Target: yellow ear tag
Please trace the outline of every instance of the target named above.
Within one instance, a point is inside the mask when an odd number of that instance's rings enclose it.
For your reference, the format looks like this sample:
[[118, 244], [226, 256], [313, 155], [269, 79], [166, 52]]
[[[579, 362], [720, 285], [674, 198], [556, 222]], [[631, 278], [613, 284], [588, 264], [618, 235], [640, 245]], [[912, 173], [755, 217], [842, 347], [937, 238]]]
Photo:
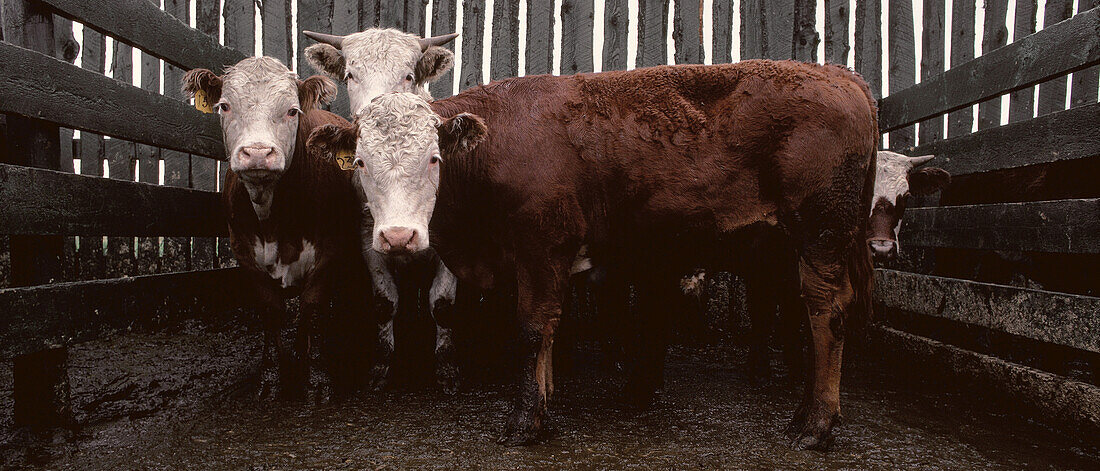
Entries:
[[195, 99], [194, 105], [196, 109], [204, 113], [213, 113], [213, 109], [209, 99], [205, 92], [206, 91], [201, 90], [196, 91], [194, 99]]
[[338, 150], [335, 158], [337, 163], [342, 170], [355, 170], [355, 155], [354, 150]]

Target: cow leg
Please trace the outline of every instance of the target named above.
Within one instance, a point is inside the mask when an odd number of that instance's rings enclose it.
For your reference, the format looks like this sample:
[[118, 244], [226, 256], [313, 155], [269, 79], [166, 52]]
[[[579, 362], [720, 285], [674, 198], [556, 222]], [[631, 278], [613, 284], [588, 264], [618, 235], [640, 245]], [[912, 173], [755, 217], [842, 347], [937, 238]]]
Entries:
[[449, 271], [443, 263], [439, 260], [429, 294], [429, 303], [436, 329], [435, 355], [437, 380], [446, 394], [453, 394], [457, 391], [458, 381], [458, 370], [455, 358], [455, 346], [453, 340], [453, 328], [457, 283], [455, 275]]
[[776, 333], [782, 345], [784, 361], [788, 370], [788, 378], [792, 381], [798, 381], [804, 379], [805, 371], [805, 365], [810, 363], [807, 356], [813, 351], [808, 348], [804, 355], [803, 346], [808, 344], [802, 330], [804, 321], [807, 317], [805, 304], [800, 297], [798, 279], [783, 278], [779, 293], [779, 321]]
[[281, 336], [281, 331], [286, 318], [285, 301], [270, 285], [270, 281], [261, 276], [257, 276], [252, 284], [253, 288], [252, 292], [263, 329], [263, 337], [264, 341], [261, 359], [260, 380], [258, 394], [259, 398], [269, 398], [276, 390], [276, 384], [281, 376], [280, 371], [285, 358], [285, 345]]
[[374, 363], [369, 380], [370, 388], [377, 391], [384, 388], [387, 381], [394, 350], [394, 340], [393, 323], [397, 313], [399, 298], [397, 285], [383, 255], [367, 247], [364, 251], [364, 257], [367, 263], [374, 292], [374, 310], [378, 316], [378, 332], [375, 347]]
[[548, 403], [553, 391], [552, 352], [554, 333], [559, 321], [565, 292], [568, 286], [568, 269], [576, 251], [566, 251], [567, 255], [558, 257], [548, 256], [530, 258], [517, 269], [517, 314], [520, 331], [518, 346], [521, 365], [517, 392], [502, 435], [498, 442], [511, 446], [529, 444], [535, 441], [546, 419]]
[[854, 291], [848, 276], [845, 261], [838, 258], [822, 257], [810, 250], [810, 255], [803, 255], [799, 262], [799, 269], [802, 285], [802, 296], [806, 303], [812, 340], [812, 381], [807, 382], [807, 391], [788, 429], [794, 436], [793, 447], [800, 449], [826, 449], [831, 441], [831, 431], [840, 417], [839, 390], [843, 344], [845, 310], [854, 300]]

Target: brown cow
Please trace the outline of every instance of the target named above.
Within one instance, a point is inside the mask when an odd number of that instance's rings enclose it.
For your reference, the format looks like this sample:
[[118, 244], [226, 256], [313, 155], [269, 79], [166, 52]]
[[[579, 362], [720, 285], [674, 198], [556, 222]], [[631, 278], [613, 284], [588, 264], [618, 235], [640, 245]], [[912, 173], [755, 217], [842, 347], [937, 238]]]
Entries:
[[[342, 283], [355, 284], [365, 282], [366, 274], [359, 255], [359, 227], [360, 207], [351, 179], [352, 172], [341, 170], [334, 162], [315, 158], [306, 150], [306, 139], [314, 128], [323, 125], [349, 125], [343, 118], [316, 108], [335, 97], [336, 85], [329, 79], [317, 75], [301, 81], [279, 61], [271, 57], [246, 58], [219, 77], [206, 69], [191, 70], [185, 75], [182, 88], [193, 96], [201, 92], [220, 116], [230, 168], [223, 190], [234, 256], [252, 279], [251, 286], [265, 325], [264, 364], [271, 364], [270, 351], [273, 346], [279, 358], [281, 388], [290, 395], [301, 394], [308, 381], [311, 331]], [[293, 352], [288, 352], [279, 333], [286, 316], [285, 297], [300, 295], [301, 311]], [[354, 318], [362, 302], [344, 298], [338, 314], [343, 325], [329, 324], [342, 341], [351, 343]], [[333, 380], [351, 381], [347, 374]], [[264, 395], [270, 385], [264, 384]]]
[[841, 356], [847, 313], [870, 311], [871, 261], [864, 238], [872, 197], [877, 130], [875, 102], [861, 78], [845, 68], [792, 62], [748, 61], [718, 66], [685, 65], [568, 76], [531, 76], [498, 81], [430, 104], [412, 94], [381, 95], [369, 104], [352, 127], [318, 129], [309, 142], [325, 154], [355, 144], [361, 179], [375, 217], [374, 248], [384, 252], [399, 233], [403, 250], [422, 250], [432, 245], [460, 280], [482, 286], [516, 283], [522, 366], [518, 393], [501, 440], [509, 444], [531, 443], [541, 428], [553, 389], [551, 357], [553, 340], [571, 268], [583, 245], [596, 265], [611, 267], [638, 287], [640, 340], [637, 355], [647, 367], [635, 369], [631, 385], [636, 397], [649, 399], [662, 382], [666, 304], [677, 297], [677, 279], [694, 268], [727, 269], [732, 262], [725, 253], [772, 225], [798, 248], [797, 266], [813, 339], [814, 374], [791, 423], [795, 447], [824, 448], [840, 413], [839, 392]]

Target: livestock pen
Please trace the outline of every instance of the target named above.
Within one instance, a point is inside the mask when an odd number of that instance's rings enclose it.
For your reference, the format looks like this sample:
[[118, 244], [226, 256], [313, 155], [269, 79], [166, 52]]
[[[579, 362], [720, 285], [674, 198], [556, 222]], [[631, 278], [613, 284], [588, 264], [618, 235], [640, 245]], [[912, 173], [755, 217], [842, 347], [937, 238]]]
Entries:
[[[1100, 454], [1100, 209], [1100, 67], [1100, 10], [1094, 0], [843, 0], [263, 0], [3, 0], [0, 50], [0, 340], [0, 462], [7, 466], [162, 468], [596, 467], [869, 468], [1095, 468]], [[758, 58], [839, 63], [860, 72], [878, 99], [882, 147], [909, 155], [936, 155], [930, 164], [951, 172], [954, 181], [938, 195], [909, 198], [900, 233], [900, 258], [875, 271], [876, 317], [857, 337], [842, 384], [846, 421], [830, 454], [790, 451], [780, 431], [797, 397], [797, 387], [778, 378], [758, 383], [746, 376], [738, 334], [742, 286], [726, 275], [710, 277], [704, 320], [684, 319], [666, 373], [665, 399], [646, 412], [618, 407], [614, 382], [591, 347], [577, 349], [553, 410], [554, 426], [546, 443], [517, 450], [493, 444], [506, 395], [494, 368], [505, 367], [507, 315], [483, 302], [483, 313], [455, 329], [472, 357], [463, 370], [471, 379], [457, 396], [444, 396], [415, 381], [388, 392], [339, 401], [292, 403], [253, 399], [258, 339], [229, 246], [218, 192], [227, 168], [218, 120], [195, 109], [178, 90], [183, 72], [202, 66], [218, 73], [248, 55], [274, 56], [304, 77], [316, 73], [304, 59], [304, 30], [345, 34], [380, 25], [424, 36], [458, 32], [455, 68], [429, 88], [437, 99], [498, 78], [545, 73], [568, 74], [684, 63], [719, 63]], [[584, 302], [562, 323], [576, 338], [595, 338]], [[330, 110], [348, 116], [345, 87]]]

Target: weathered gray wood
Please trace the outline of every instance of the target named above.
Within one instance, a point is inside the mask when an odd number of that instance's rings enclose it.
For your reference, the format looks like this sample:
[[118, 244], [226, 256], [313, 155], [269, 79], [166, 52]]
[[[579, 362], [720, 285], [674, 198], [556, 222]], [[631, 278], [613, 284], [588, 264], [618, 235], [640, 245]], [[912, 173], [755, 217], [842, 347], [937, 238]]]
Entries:
[[[923, 5], [923, 24], [921, 70], [921, 76], [922, 82], [944, 71], [945, 37], [945, 5], [944, 0], [926, 0]], [[943, 126], [944, 122], [944, 116], [937, 116], [919, 123], [919, 143], [925, 144], [942, 139], [944, 134]]]
[[1038, 202], [993, 204], [942, 207], [912, 208], [906, 211], [900, 236], [911, 246], [1020, 251], [1078, 254], [1100, 254], [1100, 199], [1074, 199]]
[[[888, 82], [890, 96], [914, 85], [915, 81], [915, 61], [914, 20], [911, 2], [905, 1], [889, 1], [888, 26], [890, 32], [888, 36], [889, 58], [889, 78]], [[905, 149], [915, 144], [915, 131], [912, 126], [896, 128], [889, 133], [889, 147], [896, 149]]]
[[[431, 35], [435, 36], [445, 34], [454, 33], [456, 29], [456, 15], [457, 5], [456, 0], [435, 0], [433, 4], [432, 19], [432, 30]], [[432, 97], [443, 98], [453, 95], [454, 75], [453, 68], [429, 86]], [[444, 47], [454, 52], [457, 40], [448, 42]]]
[[[825, 62], [846, 65], [849, 49], [849, 34], [850, 2], [846, 0], [825, 0]], [[934, 2], [944, 0], [930, 0]], [[927, 24], [924, 29], [927, 33]]]
[[[1014, 23], [1014, 40], [1017, 41], [1034, 33], [1036, 29], [1037, 0], [1017, 0]], [[1030, 119], [1034, 116], [1034, 90], [1032, 86], [1010, 93], [1009, 114], [1009, 122], [1012, 123]]]
[[0, 223], [0, 233], [19, 234], [114, 236], [214, 236], [227, 234], [227, 228], [218, 193], [79, 175], [50, 170], [4, 164], [0, 164]]
[[[733, 2], [720, 2], [712, 3], [712, 29], [713, 33], [712, 37], [713, 41], [712, 48], [712, 63], [727, 63], [732, 62], [732, 41], [733, 35], [738, 33], [733, 30], [733, 15], [735, 14], [733, 6]], [[623, 46], [625, 50], [625, 41]]]
[[[1086, 69], [1074, 72], [1072, 80], [1070, 107], [1076, 107], [1096, 103], [1098, 98], [1098, 84], [1100, 84], [1100, 66], [1093, 66]], [[1100, 0], [1079, 0], [1078, 5], [1078, 12], [1084, 12], [1100, 5]]]
[[403, 31], [406, 29], [405, 20], [405, 5], [403, 0], [381, 0], [378, 7], [379, 23], [379, 27], [390, 28], [395, 28]]
[[740, 39], [740, 56], [742, 60], [751, 59], [765, 58], [766, 42], [765, 29], [766, 21], [765, 17], [764, 0], [745, 0], [740, 3], [741, 34]]
[[362, 31], [369, 28], [378, 27], [380, 24], [380, 19], [379, 15], [380, 11], [380, 0], [358, 0], [359, 4], [359, 27], [358, 31]]
[[[427, 0], [405, 0], [405, 27], [404, 31], [415, 34], [422, 37], [425, 36], [426, 8]], [[512, 5], [518, 11], [518, 2], [504, 2]]]
[[[360, 21], [360, 4], [359, 0], [334, 0], [333, 4], [332, 23], [332, 31], [337, 34], [348, 34], [361, 31], [359, 27]], [[300, 25], [303, 17], [301, 13], [301, 0], [299, 0], [299, 31], [305, 29]]]
[[[136, 152], [134, 143], [118, 139], [105, 140], [105, 156], [110, 172], [110, 178], [134, 182], [136, 173]], [[130, 276], [133, 272], [135, 264], [134, 253], [135, 239], [131, 237], [109, 237], [107, 241], [106, 264], [106, 276], [111, 277]], [[119, 42], [114, 42], [112, 72], [113, 78], [125, 84], [118, 87], [124, 90], [133, 90], [132, 49], [129, 45]]]
[[1100, 298], [1028, 289], [888, 270], [876, 270], [875, 299], [886, 307], [923, 315], [943, 318], [1004, 332], [1040, 341], [1100, 353], [1100, 315]]
[[[187, 188], [191, 186], [190, 166], [191, 156], [186, 153], [170, 150], [161, 151], [164, 169], [164, 185]], [[190, 270], [191, 265], [191, 254], [190, 237], [166, 237], [163, 241], [163, 255], [162, 260], [163, 270], [167, 272]], [[189, 99], [183, 96], [180, 88], [177, 84], [181, 83], [184, 71], [166, 62], [163, 66], [163, 90], [166, 97], [188, 103]], [[189, 0], [162, 0], [164, 10], [174, 17], [187, 25], [190, 21]]]
[[[310, 66], [304, 54], [304, 49], [316, 42], [304, 36], [301, 31], [310, 31], [343, 35], [355, 31], [334, 31], [332, 23], [334, 15], [334, 0], [298, 0], [298, 24], [297, 39], [296, 70], [301, 78], [320, 72]], [[340, 94], [344, 94], [345, 89], [341, 87]]]
[[644, 67], [667, 64], [667, 46], [666, 41], [669, 0], [638, 0], [639, 16], [637, 54], [637, 67]]
[[[955, 68], [974, 59], [974, 51], [976, 11], [975, 2], [971, 1], [958, 1], [953, 3], [952, 12], [953, 19], [951, 35], [950, 68]], [[966, 106], [948, 115], [948, 137], [954, 137], [970, 133], [972, 130], [974, 119], [972, 107]]]
[[561, 59], [560, 74], [567, 75], [593, 71], [593, 51], [592, 44], [594, 8], [593, 0], [563, 0], [561, 10], [562, 25], [561, 48]]
[[196, 29], [205, 34], [215, 41], [219, 39], [219, 24], [221, 23], [220, 12], [221, 0], [196, 0]]
[[[22, 66], [0, 68], [0, 82], [7, 84], [0, 88], [0, 111], [50, 121], [66, 126], [210, 157], [224, 158], [220, 126], [212, 116], [205, 116], [187, 104], [164, 97], [150, 90], [143, 90], [112, 80], [94, 72], [77, 68], [55, 59], [3, 42], [0, 46], [0, 63], [18, 63]], [[44, 87], [41, 77], [51, 77], [50, 87]], [[129, 47], [118, 51], [125, 53]]]
[[807, 62], [817, 62], [817, 46], [821, 40], [817, 32], [816, 17], [816, 10], [817, 0], [796, 0], [794, 16], [794, 33], [792, 57], [796, 60]]
[[854, 68], [867, 82], [874, 98], [881, 98], [881, 68], [882, 46], [880, 29], [881, 15], [881, 7], [880, 0], [857, 0], [856, 5], [855, 30], [854, 35], [855, 44], [854, 61]]
[[[1049, 26], [1034, 34], [961, 65], [954, 67], [935, 77], [882, 100], [880, 108], [880, 131], [890, 131], [947, 111], [953, 111], [992, 97], [1020, 89], [1100, 63], [1100, 34], [1095, 34], [1100, 28], [1100, 9], [1094, 9], [1063, 22]], [[1058, 89], [1056, 85], [1048, 88], [1048, 103], [1057, 102], [1056, 94]], [[1062, 106], [1065, 99], [1064, 81], [1061, 88]], [[1044, 93], [1040, 85], [1040, 108], [1042, 108]]]
[[[136, 266], [135, 274], [144, 275], [162, 272], [161, 244], [159, 238], [153, 237], [139, 237], [137, 241]], [[161, 149], [150, 145], [139, 143], [136, 146], [138, 181], [154, 185], [159, 184], [161, 175]], [[156, 96], [161, 86], [160, 61], [154, 56], [141, 52], [140, 87]]]
[[292, 23], [291, 6], [288, 0], [264, 0], [260, 3], [263, 32], [263, 54], [277, 59], [284, 63], [289, 65], [293, 53], [291, 41], [291, 29]]
[[245, 301], [241, 295], [245, 276], [238, 268], [69, 283], [59, 283], [45, 286], [0, 290], [0, 310], [3, 320], [0, 325], [0, 358], [6, 358], [57, 346], [69, 345], [107, 336], [114, 332], [138, 328], [156, 328], [174, 324], [179, 321], [240, 306]]
[[[1068, 81], [1068, 77], [1063, 75], [1046, 81], [1039, 86], [1037, 109], [1038, 116], [1065, 109], [1065, 103]], [[1044, 33], [1052, 28], [1057, 28], [1059, 23], [1073, 15], [1072, 0], [1048, 0], [1045, 5], [1044, 20], [1044, 30], [1039, 33]], [[1091, 35], [1092, 43], [1084, 43], [1091, 48], [1091, 53], [1083, 55], [1091, 59], [1100, 58], [1100, 27], [1081, 32]], [[1053, 54], [1064, 54], [1064, 51], [1049, 51]], [[1094, 10], [1094, 20], [1099, 17]], [[1081, 25], [1077, 27], [1086, 27], [1090, 25]]]
[[[495, 80], [518, 76], [519, 42], [519, 2], [494, 2], [490, 67], [490, 79]], [[563, 74], [565, 69], [564, 63], [565, 51], [563, 48]], [[591, 38], [589, 44], [591, 49]]]
[[[81, 135], [79, 152], [81, 157], [81, 174], [88, 175], [102, 176], [104, 154], [103, 137], [86, 131]], [[105, 70], [105, 39], [103, 35], [86, 28], [83, 33], [83, 45], [82, 68], [98, 74], [103, 74]]]
[[913, 370], [917, 372], [931, 372], [927, 376], [942, 382], [943, 371], [951, 374], [953, 381], [986, 391], [1000, 399], [1010, 401], [1023, 407], [1034, 409], [1035, 413], [1078, 426], [1084, 435], [1100, 433], [1100, 387], [1002, 360], [995, 357], [977, 353], [886, 327], [875, 327], [869, 330], [875, 350], [901, 356], [907, 365], [917, 365]]
[[462, 62], [461, 67], [459, 89], [461, 91], [482, 83], [482, 43], [485, 21], [484, 2], [480, 0], [463, 0]]
[[[1006, 27], [1008, 0], [986, 0], [985, 5], [984, 34], [982, 44], [983, 55], [1003, 46], [1007, 43], [1008, 31]], [[978, 130], [999, 126], [1001, 117], [1001, 100], [999, 96], [979, 103], [978, 122]]]
[[674, 60], [678, 64], [701, 64], [704, 60], [704, 51], [702, 43], [702, 0], [676, 0], [673, 21]]
[[525, 75], [549, 74], [553, 72], [553, 34], [555, 15], [553, 2], [528, 2], [527, 9], [527, 26], [525, 60]]
[[762, 8], [762, 14], [761, 18], [764, 23], [764, 58], [776, 60], [793, 59], [795, 27], [796, 0], [764, 0], [761, 2]]
[[180, 67], [186, 69], [201, 67], [219, 71], [225, 66], [234, 64], [244, 57], [243, 52], [219, 45], [217, 39], [205, 35], [173, 17], [147, 0], [113, 0], [109, 2], [91, 2], [79, 0], [38, 0], [53, 6], [63, 15], [107, 35], [120, 40]]
[[224, 36], [226, 46], [240, 51], [247, 56], [255, 55], [255, 5], [252, 0], [223, 0]]
[[1094, 104], [1054, 113], [1023, 122], [1018, 122], [943, 141], [919, 146], [912, 151], [912, 155], [937, 155], [930, 164], [944, 169], [956, 176], [1070, 160], [1100, 157], [1100, 105]]
[[[190, 158], [191, 187], [197, 190], [208, 191], [216, 191], [218, 187], [217, 161], [204, 158]], [[198, 0], [196, 7], [196, 27], [202, 32], [214, 38], [218, 37], [219, 33], [220, 13], [219, 11], [221, 0]], [[212, 237], [193, 237], [192, 242], [192, 268], [199, 270], [214, 268], [216, 245], [216, 239]]]

